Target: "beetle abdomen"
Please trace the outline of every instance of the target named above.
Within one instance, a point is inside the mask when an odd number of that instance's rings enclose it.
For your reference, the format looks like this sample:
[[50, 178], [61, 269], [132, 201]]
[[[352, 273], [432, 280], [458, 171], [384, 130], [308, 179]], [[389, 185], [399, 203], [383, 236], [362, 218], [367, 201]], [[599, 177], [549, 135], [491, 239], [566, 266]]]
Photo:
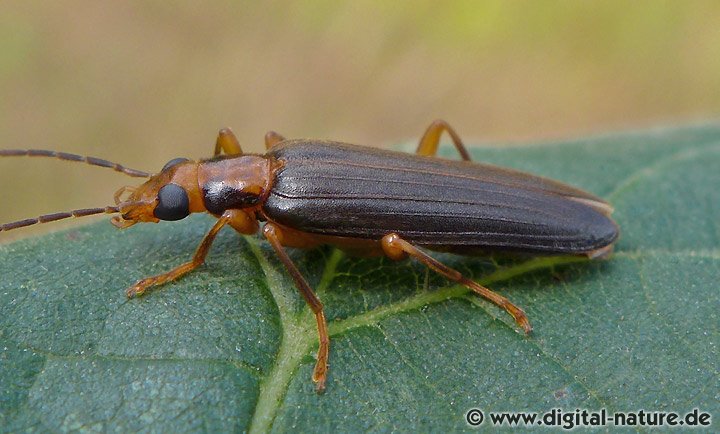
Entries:
[[301, 231], [318, 234], [378, 240], [390, 232], [397, 233], [407, 240], [420, 245], [461, 246], [471, 248], [567, 253], [589, 252], [610, 245], [618, 236], [617, 226], [603, 211], [611, 209], [603, 201], [587, 193], [554, 181], [490, 165], [425, 157], [332, 142], [294, 140], [286, 143], [270, 151], [269, 155], [285, 163], [283, 168], [275, 174], [275, 182], [262, 209], [269, 219]]

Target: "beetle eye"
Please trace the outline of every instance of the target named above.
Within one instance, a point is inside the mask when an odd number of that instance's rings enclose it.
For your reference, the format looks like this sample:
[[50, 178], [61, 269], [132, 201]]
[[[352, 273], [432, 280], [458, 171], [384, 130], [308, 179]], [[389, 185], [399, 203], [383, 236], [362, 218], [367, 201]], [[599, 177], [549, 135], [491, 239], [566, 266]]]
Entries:
[[179, 158], [176, 158], [171, 160], [165, 164], [161, 170], [161, 172], [163, 172], [168, 169], [180, 163], [190, 161], [186, 158], [181, 158], [183, 157]]
[[176, 184], [171, 183], [164, 186], [158, 191], [158, 203], [154, 211], [154, 216], [160, 220], [171, 221], [181, 220], [189, 215], [189, 198], [186, 192], [183, 188]]

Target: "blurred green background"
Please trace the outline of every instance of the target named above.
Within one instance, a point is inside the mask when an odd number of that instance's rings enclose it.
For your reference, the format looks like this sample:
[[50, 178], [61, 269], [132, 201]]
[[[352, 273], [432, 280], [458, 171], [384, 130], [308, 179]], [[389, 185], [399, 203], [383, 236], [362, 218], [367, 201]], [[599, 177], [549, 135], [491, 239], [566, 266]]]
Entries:
[[[185, 2], [3, 1], [0, 5], [0, 148], [47, 148], [102, 157], [146, 171], [156, 171], [168, 160], [179, 155], [194, 158], [210, 156], [218, 128], [230, 125], [247, 151], [261, 151], [263, 134], [271, 128], [289, 137], [329, 138], [375, 146], [388, 146], [417, 139], [432, 119], [446, 118], [468, 143], [533, 142], [633, 128], [717, 119], [720, 108], [720, 1], [615, 1], [593, 2], [559, 1], [510, 2], [504, 1], [361, 1]], [[0, 161], [0, 223], [51, 212], [110, 204], [117, 187], [137, 181], [102, 169], [52, 161], [5, 158]], [[32, 234], [30, 229], [1, 234], [0, 241]], [[43, 227], [52, 230], [68, 226], [68, 221]]]

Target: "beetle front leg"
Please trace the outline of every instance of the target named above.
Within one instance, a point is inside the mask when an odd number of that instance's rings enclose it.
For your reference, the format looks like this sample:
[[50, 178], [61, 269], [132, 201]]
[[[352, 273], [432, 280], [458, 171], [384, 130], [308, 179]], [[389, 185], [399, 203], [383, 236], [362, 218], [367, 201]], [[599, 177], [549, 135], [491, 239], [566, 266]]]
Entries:
[[227, 155], [242, 155], [243, 153], [240, 143], [230, 128], [224, 128], [219, 131], [213, 155], [215, 158], [223, 152]]
[[276, 225], [272, 223], [267, 223], [263, 229], [263, 234], [269, 242], [282, 262], [285, 266], [316, 318], [319, 340], [319, 346], [317, 355], [317, 359], [312, 378], [316, 385], [316, 389], [318, 393], [324, 392], [327, 376], [329, 352], [329, 336], [325, 317], [322, 304], [310, 286], [287, 254], [282, 243], [283, 235], [281, 229]]
[[532, 328], [523, 310], [515, 305], [506, 298], [475, 282], [463, 276], [460, 272], [445, 265], [430, 256], [410, 243], [402, 239], [399, 235], [392, 233], [382, 238], [381, 245], [383, 250], [388, 257], [397, 260], [402, 259], [409, 255], [419, 260], [434, 271], [446, 277], [471, 289], [478, 294], [505, 310], [513, 317], [516, 322], [526, 333], [530, 333]]
[[177, 279], [195, 269], [203, 263], [217, 234], [223, 226], [229, 222], [232, 216], [230, 212], [221, 216], [215, 224], [205, 236], [198, 247], [191, 261], [185, 263], [166, 273], [139, 280], [131, 287], [126, 290], [126, 295], [130, 298], [141, 295], [151, 287], [161, 285]]
[[441, 136], [443, 131], [447, 131], [463, 160], [470, 161], [471, 157], [459, 136], [451, 126], [445, 120], [435, 120], [427, 129], [420, 140], [416, 153], [416, 154], [424, 156], [434, 156], [437, 152]]

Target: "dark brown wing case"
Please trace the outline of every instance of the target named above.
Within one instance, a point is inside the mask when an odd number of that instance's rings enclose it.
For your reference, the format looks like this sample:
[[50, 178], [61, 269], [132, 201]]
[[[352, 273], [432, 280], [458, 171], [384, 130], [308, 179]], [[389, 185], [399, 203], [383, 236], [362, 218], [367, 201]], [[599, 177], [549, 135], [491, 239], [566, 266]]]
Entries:
[[269, 219], [298, 230], [318, 234], [378, 240], [390, 232], [395, 232], [407, 240], [420, 245], [553, 253], [584, 253], [599, 249], [612, 243], [618, 237], [618, 228], [608, 216], [611, 207], [597, 197], [559, 182], [492, 165], [425, 157], [335, 142], [291, 140], [273, 149], [267, 154], [285, 163], [283, 168], [277, 172], [274, 185], [262, 209]]

